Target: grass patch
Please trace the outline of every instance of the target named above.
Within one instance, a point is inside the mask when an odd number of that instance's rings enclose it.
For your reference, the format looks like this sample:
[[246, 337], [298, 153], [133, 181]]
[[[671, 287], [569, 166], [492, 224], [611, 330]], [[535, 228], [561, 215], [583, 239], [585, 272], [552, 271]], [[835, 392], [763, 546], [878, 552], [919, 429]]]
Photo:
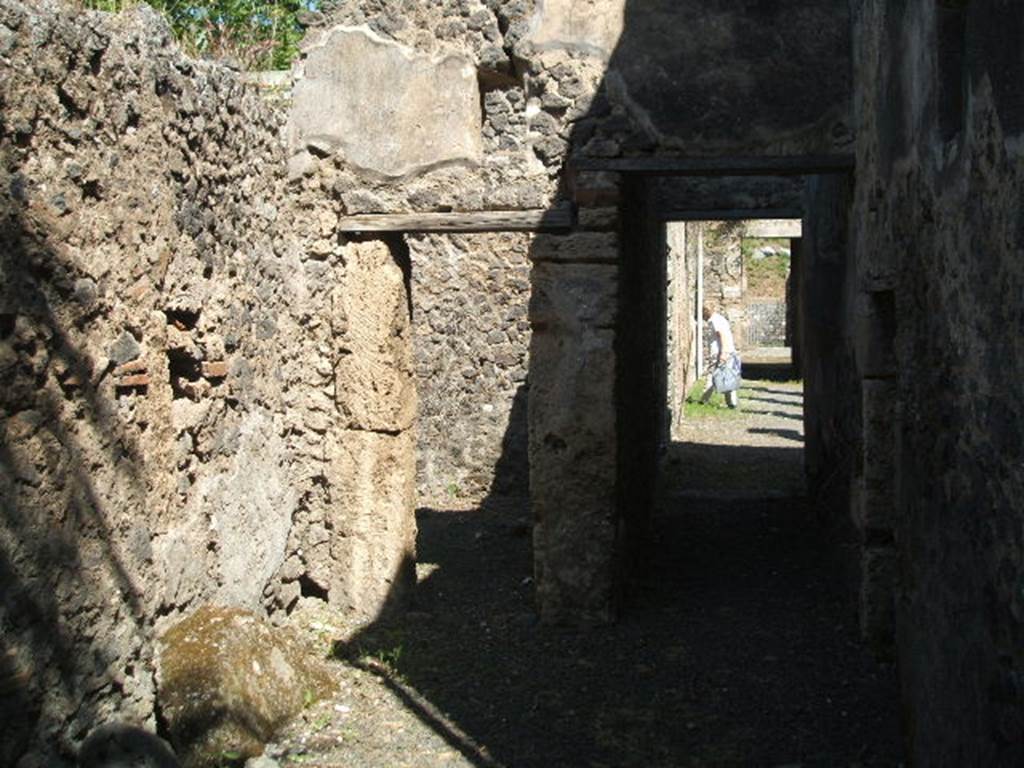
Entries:
[[683, 403], [685, 419], [733, 419], [743, 417], [742, 386], [740, 390], [741, 397], [739, 407], [734, 409], [727, 406], [724, 399], [724, 395], [715, 392], [709, 403], [702, 403], [700, 399], [705, 389], [705, 383], [702, 378], [694, 384]]
[[405, 654], [406, 646], [406, 637], [402, 628], [395, 626], [383, 626], [369, 630], [357, 642], [349, 644], [337, 641], [333, 644], [331, 657], [361, 669], [368, 670], [399, 680], [404, 679], [409, 663], [409, 654]]
[[[791, 264], [790, 243], [787, 239], [745, 238], [741, 241], [741, 251], [747, 282], [747, 291], [749, 295], [754, 296], [783, 298]], [[754, 259], [754, 252], [767, 246], [777, 249], [775, 255]]]

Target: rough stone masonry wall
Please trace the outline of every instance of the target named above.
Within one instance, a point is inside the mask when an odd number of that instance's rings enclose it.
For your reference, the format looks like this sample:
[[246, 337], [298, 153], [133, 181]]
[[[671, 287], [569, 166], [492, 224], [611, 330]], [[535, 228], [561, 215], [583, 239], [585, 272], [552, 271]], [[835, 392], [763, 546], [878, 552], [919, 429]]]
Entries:
[[669, 417], [667, 440], [675, 439], [682, 430], [684, 412], [684, 401], [697, 375], [693, 345], [696, 328], [696, 291], [695, 258], [688, 247], [686, 222], [670, 222], [665, 224], [666, 240], [666, 318], [667, 394]]
[[1024, 376], [1024, 338], [1020, 335], [1024, 290], [1024, 102], [1019, 85], [1024, 74], [1020, 53], [1024, 17], [1018, 3], [1002, 0], [985, 3], [914, 3], [874, 0], [858, 3], [856, 22], [858, 143], [855, 247], [860, 266], [862, 337], [857, 360], [865, 380], [865, 462], [893, 469], [887, 486], [884, 473], [867, 484], [861, 520], [880, 548], [894, 538], [898, 545], [897, 640], [904, 695], [910, 762], [916, 765], [1018, 765], [1024, 762], [1024, 531], [1022, 524], [1024, 416], [1019, 384]]
[[441, 505], [461, 497], [479, 498], [484, 493], [524, 493], [528, 486], [526, 405], [528, 394], [527, 376], [530, 335], [528, 304], [530, 291], [528, 254], [532, 236], [520, 232], [453, 236], [408, 236], [412, 267], [412, 303], [417, 385], [420, 405], [417, 436], [417, 487], [420, 504]]
[[[527, 103], [528, 84], [514, 53], [526, 32], [529, 3], [483, 3], [471, 1], [414, 4], [386, 1], [339, 4], [323, 27], [312, 32], [300, 62], [290, 131], [291, 175], [327, 178], [344, 214], [408, 211], [543, 210], [550, 202], [556, 185], [551, 162], [540, 159], [554, 129], [551, 115]], [[412, 263], [412, 307], [416, 353], [416, 378], [421, 407], [417, 437], [417, 490], [420, 503], [439, 505], [492, 492], [525, 492], [527, 486], [526, 423], [530, 235], [505, 233], [469, 235], [410, 235], [406, 238]], [[558, 96], [560, 110], [570, 103]], [[556, 95], [546, 97], [551, 110]]]
[[[741, 245], [745, 221], [713, 221], [694, 224], [703, 228], [704, 257], [703, 261], [704, 301], [712, 310], [720, 313], [730, 321], [737, 347], [742, 350], [746, 348], [744, 291], [745, 285]], [[708, 334], [704, 333], [705, 343], [709, 343]]]
[[153, 636], [187, 610], [209, 601], [284, 614], [306, 595], [372, 616], [402, 590], [412, 552], [412, 379], [405, 272], [383, 242], [341, 243], [335, 235], [338, 200], [320, 178], [302, 177], [286, 187], [280, 116], [228, 70], [182, 57], [160, 17], [144, 6], [116, 18], [40, 1], [1, 0], [0, 5], [0, 591], [0, 680], [2, 684], [0, 763], [11, 765], [34, 737], [40, 749], [66, 750], [98, 722], [115, 717], [153, 725]]
[[758, 301], [748, 300], [745, 309], [747, 330], [745, 336], [745, 343], [749, 348], [762, 347], [785, 347], [787, 312], [787, 307], [785, 301]]
[[[612, 330], [618, 313], [616, 217], [618, 177], [598, 172], [567, 173], [568, 154], [597, 161], [648, 155], [777, 154], [845, 151], [850, 147], [847, 10], [809, 0], [753, 4], [668, 0], [446, 0], [436, 3], [410, 3], [405, 0], [368, 0], [340, 3], [308, 41], [299, 64], [289, 142], [291, 175], [328, 178], [345, 215], [544, 209], [559, 201], [579, 205], [578, 230], [532, 243], [529, 403], [531, 488], [539, 596], [547, 618], [610, 617], [616, 525], [614, 457], [617, 453]], [[481, 386], [497, 392], [499, 383], [480, 380]]]

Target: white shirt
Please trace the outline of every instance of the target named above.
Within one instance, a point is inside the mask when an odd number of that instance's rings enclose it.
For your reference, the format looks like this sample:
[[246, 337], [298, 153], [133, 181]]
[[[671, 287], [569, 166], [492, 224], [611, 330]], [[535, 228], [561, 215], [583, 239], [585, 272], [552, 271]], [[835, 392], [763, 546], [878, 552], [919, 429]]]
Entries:
[[720, 314], [715, 311], [707, 321], [713, 334], [710, 347], [712, 360], [720, 360], [726, 358], [736, 351], [734, 340], [728, 320]]

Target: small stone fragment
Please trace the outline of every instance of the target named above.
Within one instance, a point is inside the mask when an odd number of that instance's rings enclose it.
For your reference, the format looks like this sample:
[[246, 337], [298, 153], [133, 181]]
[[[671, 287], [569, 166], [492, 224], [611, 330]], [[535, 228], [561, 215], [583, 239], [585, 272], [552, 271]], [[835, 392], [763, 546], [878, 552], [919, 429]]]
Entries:
[[127, 331], [123, 331], [116, 341], [108, 347], [108, 356], [114, 363], [120, 365], [133, 360], [139, 357], [141, 353], [141, 347], [133, 335]]

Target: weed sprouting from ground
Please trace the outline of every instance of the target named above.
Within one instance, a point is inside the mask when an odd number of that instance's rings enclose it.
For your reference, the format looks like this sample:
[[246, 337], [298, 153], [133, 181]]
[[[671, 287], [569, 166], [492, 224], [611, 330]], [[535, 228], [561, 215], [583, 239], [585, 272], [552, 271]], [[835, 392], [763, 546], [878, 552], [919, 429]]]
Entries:
[[395, 680], [402, 680], [404, 676], [403, 670], [409, 661], [405, 654], [405, 636], [400, 630], [388, 627], [378, 629], [353, 644], [335, 643], [331, 655], [335, 659], [345, 662], [356, 667], [368, 670]]

